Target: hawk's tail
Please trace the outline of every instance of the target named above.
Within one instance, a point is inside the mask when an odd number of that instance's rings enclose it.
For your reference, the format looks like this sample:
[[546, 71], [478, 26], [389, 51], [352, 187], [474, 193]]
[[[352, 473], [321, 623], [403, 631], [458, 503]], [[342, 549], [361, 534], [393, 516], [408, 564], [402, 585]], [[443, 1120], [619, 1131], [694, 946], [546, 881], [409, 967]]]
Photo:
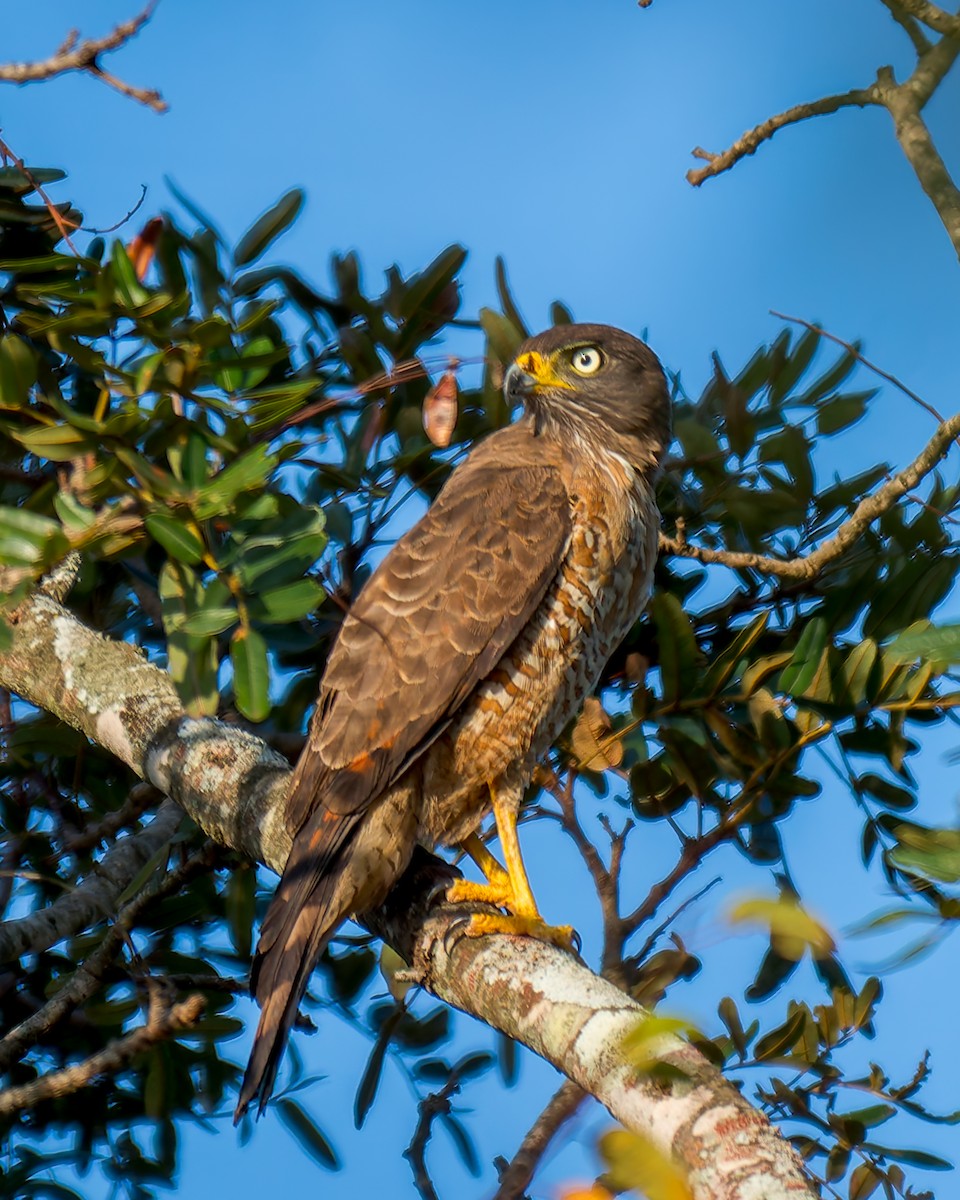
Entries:
[[295, 838], [286, 867], [262, 926], [251, 975], [251, 990], [262, 1009], [233, 1120], [237, 1123], [253, 1100], [258, 1099], [258, 1115], [262, 1114], [269, 1099], [289, 1035], [311, 974], [335, 930], [353, 910], [364, 881], [357, 878], [344, 851], [353, 830], [342, 827], [356, 825], [356, 818], [341, 818], [337, 848], [326, 845], [327, 854], [318, 854], [316, 832], [323, 818], [322, 810], [315, 813]]

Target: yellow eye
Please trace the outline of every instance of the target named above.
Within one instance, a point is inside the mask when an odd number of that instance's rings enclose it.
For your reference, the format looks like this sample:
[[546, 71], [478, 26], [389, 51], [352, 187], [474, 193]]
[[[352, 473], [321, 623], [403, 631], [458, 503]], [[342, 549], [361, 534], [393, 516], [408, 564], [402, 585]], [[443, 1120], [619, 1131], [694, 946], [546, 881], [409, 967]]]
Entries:
[[585, 346], [577, 349], [573, 352], [571, 362], [574, 369], [579, 375], [588, 376], [597, 372], [603, 364], [603, 357], [599, 349], [593, 346]]

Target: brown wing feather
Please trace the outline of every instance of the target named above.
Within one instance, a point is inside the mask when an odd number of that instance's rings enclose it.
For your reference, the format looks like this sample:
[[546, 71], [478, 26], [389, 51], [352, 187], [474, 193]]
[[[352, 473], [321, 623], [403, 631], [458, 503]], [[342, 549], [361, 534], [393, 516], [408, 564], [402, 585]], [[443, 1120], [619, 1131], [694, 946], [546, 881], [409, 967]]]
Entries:
[[[487, 440], [455, 473], [421, 521], [394, 546], [367, 584], [343, 624], [322, 679], [318, 708], [288, 801], [288, 820], [294, 830], [305, 820], [318, 799], [335, 812], [357, 812], [386, 787], [481, 680], [490, 672], [533, 614], [559, 568], [572, 527], [569, 500], [557, 464], [536, 459], [537, 443], [524, 428], [515, 426]], [[517, 465], [511, 461], [521, 447], [525, 452]]]
[[295, 837], [289, 860], [262, 927], [250, 985], [263, 1010], [238, 1105], [238, 1116], [257, 1095], [261, 1112], [270, 1093], [289, 1030], [313, 968], [338, 925], [376, 891], [384, 895], [405, 867], [416, 838], [416, 812], [382, 827], [384, 853], [377, 862], [378, 879], [372, 883], [368, 863], [354, 870], [357, 841], [368, 843], [359, 856], [369, 861], [371, 835], [381, 836], [383, 805], [370, 815], [368, 809], [431, 742], [437, 732], [492, 669], [534, 613], [561, 564], [571, 529], [570, 503], [556, 463], [523, 422], [487, 439], [453, 475], [425, 516], [386, 556], [345, 620], [327, 664], [308, 742], [294, 773], [287, 816]]

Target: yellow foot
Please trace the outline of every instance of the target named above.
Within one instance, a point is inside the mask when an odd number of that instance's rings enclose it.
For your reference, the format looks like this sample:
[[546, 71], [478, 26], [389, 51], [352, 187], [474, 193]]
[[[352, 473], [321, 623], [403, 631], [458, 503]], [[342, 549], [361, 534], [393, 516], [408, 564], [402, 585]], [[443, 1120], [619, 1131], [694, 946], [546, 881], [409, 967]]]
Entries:
[[531, 937], [552, 944], [575, 954], [579, 953], [580, 938], [573, 926], [552, 926], [545, 923], [542, 919], [535, 917], [482, 913], [473, 915], [463, 932], [469, 937], [477, 937], [499, 933]]
[[502, 882], [490, 883], [478, 883], [463, 879], [457, 880], [451, 884], [446, 893], [447, 900], [452, 903], [471, 902], [479, 902], [491, 904], [497, 907], [511, 907], [514, 902], [514, 892], [504, 871]]

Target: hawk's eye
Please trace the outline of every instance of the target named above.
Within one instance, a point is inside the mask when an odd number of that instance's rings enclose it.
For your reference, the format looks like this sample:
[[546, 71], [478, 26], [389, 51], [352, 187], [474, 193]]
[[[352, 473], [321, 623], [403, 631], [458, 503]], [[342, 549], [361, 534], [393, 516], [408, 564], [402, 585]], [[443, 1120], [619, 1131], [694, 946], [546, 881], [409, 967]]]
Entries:
[[571, 361], [574, 369], [579, 375], [588, 376], [597, 372], [603, 364], [603, 357], [598, 348], [591, 346], [577, 348], [573, 353]]

